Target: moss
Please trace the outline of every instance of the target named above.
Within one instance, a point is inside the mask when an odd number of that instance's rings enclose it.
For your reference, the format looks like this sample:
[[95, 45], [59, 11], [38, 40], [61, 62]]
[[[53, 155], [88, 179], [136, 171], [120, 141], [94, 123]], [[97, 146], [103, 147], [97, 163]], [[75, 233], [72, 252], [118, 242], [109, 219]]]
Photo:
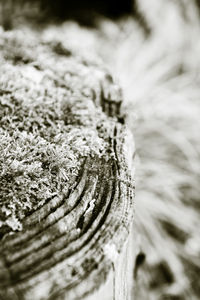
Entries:
[[[106, 119], [100, 108], [97, 108], [91, 98], [83, 93], [86, 88], [91, 91], [90, 76], [95, 77], [88, 66], [84, 65], [78, 57], [68, 55], [64, 58], [55, 53], [51, 42], [45, 43], [38, 35], [31, 31], [27, 32], [1, 32], [1, 38], [0, 57], [1, 61], [0, 78], [0, 180], [0, 227], [7, 227], [12, 230], [21, 230], [23, 217], [43, 204], [50, 198], [56, 195], [62, 196], [66, 194], [66, 183], [70, 184], [78, 174], [85, 156], [104, 155], [108, 149], [108, 138], [104, 138], [97, 129], [101, 123], [101, 132]], [[28, 54], [29, 59], [24, 59], [24, 53]], [[96, 85], [100, 79], [96, 78]], [[16, 61], [16, 52], [18, 57]]]

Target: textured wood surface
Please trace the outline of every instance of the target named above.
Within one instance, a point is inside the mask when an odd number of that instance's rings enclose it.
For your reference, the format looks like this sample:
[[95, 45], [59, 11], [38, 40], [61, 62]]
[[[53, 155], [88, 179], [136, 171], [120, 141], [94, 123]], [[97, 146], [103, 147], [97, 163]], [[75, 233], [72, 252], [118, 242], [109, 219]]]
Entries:
[[[0, 299], [4, 300], [83, 299], [101, 286], [108, 278], [113, 269], [119, 261], [130, 231], [130, 227], [132, 223], [134, 190], [133, 177], [131, 173], [131, 161], [134, 150], [131, 136], [124, 122], [120, 109], [122, 98], [121, 89], [114, 83], [110, 74], [97, 63], [80, 58], [64, 45], [51, 40], [46, 40], [37, 34], [33, 34], [30, 39], [30, 31], [23, 33], [15, 31], [11, 33], [1, 33], [1, 59], [2, 65], [0, 77], [1, 89], [1, 104], [5, 100], [23, 98], [22, 104], [26, 105], [26, 100], [37, 101], [37, 97], [55, 98], [62, 112], [60, 122], [63, 121], [69, 132], [75, 128], [83, 133], [81, 139], [88, 142], [86, 152], [81, 149], [76, 161], [80, 166], [75, 174], [66, 180], [65, 191], [46, 199], [30, 209], [25, 209], [17, 218], [21, 225], [21, 229], [15, 230], [7, 226], [0, 227], [1, 236], [0, 245]], [[126, 269], [123, 259], [120, 267], [113, 271], [117, 284], [122, 280], [122, 290], [126, 284]], [[121, 290], [120, 285], [115, 292], [119, 300]], [[87, 140], [86, 133], [91, 134], [92, 138]], [[24, 86], [21, 90], [18, 85]]]

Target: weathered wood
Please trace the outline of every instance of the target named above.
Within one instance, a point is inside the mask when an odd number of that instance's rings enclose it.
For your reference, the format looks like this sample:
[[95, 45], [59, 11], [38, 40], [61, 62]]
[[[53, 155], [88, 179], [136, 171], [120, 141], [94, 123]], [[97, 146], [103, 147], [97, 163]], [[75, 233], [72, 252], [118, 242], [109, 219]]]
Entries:
[[111, 255], [110, 257], [113, 263], [108, 277], [104, 284], [101, 285], [100, 289], [94, 292], [84, 300], [102, 300], [100, 299], [109, 300], [122, 300], [120, 299], [133, 300], [134, 298], [134, 290], [135, 288], [133, 280], [133, 272], [135, 261], [135, 246], [133, 233], [131, 228], [130, 233], [128, 238], [124, 244], [120, 253], [113, 253], [114, 249], [110, 247], [107, 248], [110, 250]]
[[[67, 132], [67, 138], [72, 137], [68, 144], [70, 153], [77, 161], [74, 172], [64, 179], [64, 189], [59, 190], [48, 198], [35, 200], [32, 206], [29, 198], [29, 208], [22, 204], [20, 213], [18, 208], [20, 201], [17, 194], [13, 194], [17, 201], [10, 202], [15, 209], [10, 211], [20, 224], [16, 230], [12, 222], [7, 222], [6, 218], [2, 219], [0, 230], [2, 238], [0, 242], [0, 299], [6, 300], [75, 299], [83, 299], [88, 296], [96, 300], [101, 290], [97, 291], [100, 286], [112, 286], [111, 299], [131, 299], [131, 289], [133, 258], [130, 231], [133, 215], [134, 184], [131, 169], [131, 161], [134, 150], [134, 146], [120, 110], [122, 98], [121, 89], [114, 83], [110, 74], [96, 62], [89, 62], [77, 55], [63, 43], [45, 39], [38, 33], [13, 31], [8, 33], [1, 32], [1, 57], [0, 84], [1, 122], [3, 134], [11, 137], [18, 131], [20, 141], [22, 131], [24, 137], [40, 133], [42, 138], [55, 146], [57, 136], [64, 138]], [[29, 120], [26, 114], [23, 120], [23, 127], [19, 131], [19, 119], [14, 117], [19, 107], [31, 110], [35, 117]], [[40, 124], [38, 124], [37, 108], [41, 105], [45, 102], [46, 109], [53, 112], [55, 105], [58, 112], [57, 116], [47, 119], [44, 109], [40, 115]], [[3, 215], [3, 199], [2, 199], [0, 208]], [[47, 173], [52, 171], [52, 166], [48, 166]], [[40, 160], [42, 168], [47, 168]], [[37, 124], [37, 131], [33, 130]], [[45, 130], [40, 128], [41, 123]], [[19, 156], [12, 158], [18, 160]], [[3, 172], [1, 176], [7, 176]]]

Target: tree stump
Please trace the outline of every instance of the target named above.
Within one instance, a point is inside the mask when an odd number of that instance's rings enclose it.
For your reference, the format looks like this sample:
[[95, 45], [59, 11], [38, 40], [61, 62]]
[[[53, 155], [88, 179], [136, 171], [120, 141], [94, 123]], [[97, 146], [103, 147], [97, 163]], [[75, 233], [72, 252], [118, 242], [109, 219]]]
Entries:
[[132, 299], [133, 248], [131, 231], [133, 212], [134, 187], [132, 169], [132, 159], [134, 148], [131, 135], [126, 126], [120, 110], [122, 95], [120, 88], [114, 83], [111, 75], [96, 61], [89, 61], [76, 54], [61, 41], [45, 40], [42, 34], [28, 30], [1, 31], [0, 54], [1, 67], [0, 72], [0, 121], [1, 149], [0, 168], [1, 172], [0, 205], [0, 300], [83, 299]]

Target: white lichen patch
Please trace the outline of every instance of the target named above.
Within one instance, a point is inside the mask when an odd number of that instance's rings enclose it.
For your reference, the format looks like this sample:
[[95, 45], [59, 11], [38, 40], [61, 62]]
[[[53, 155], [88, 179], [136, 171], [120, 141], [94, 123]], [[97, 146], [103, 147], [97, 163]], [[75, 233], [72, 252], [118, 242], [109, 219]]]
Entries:
[[96, 199], [92, 199], [89, 204], [89, 206], [85, 212], [84, 216], [85, 215], [86, 215], [92, 211], [93, 211], [94, 207], [95, 207], [95, 203]]
[[103, 250], [105, 255], [108, 259], [114, 263], [115, 263], [118, 258], [119, 254], [116, 248], [116, 245], [112, 243], [107, 243], [109, 244], [106, 244], [103, 246]]

